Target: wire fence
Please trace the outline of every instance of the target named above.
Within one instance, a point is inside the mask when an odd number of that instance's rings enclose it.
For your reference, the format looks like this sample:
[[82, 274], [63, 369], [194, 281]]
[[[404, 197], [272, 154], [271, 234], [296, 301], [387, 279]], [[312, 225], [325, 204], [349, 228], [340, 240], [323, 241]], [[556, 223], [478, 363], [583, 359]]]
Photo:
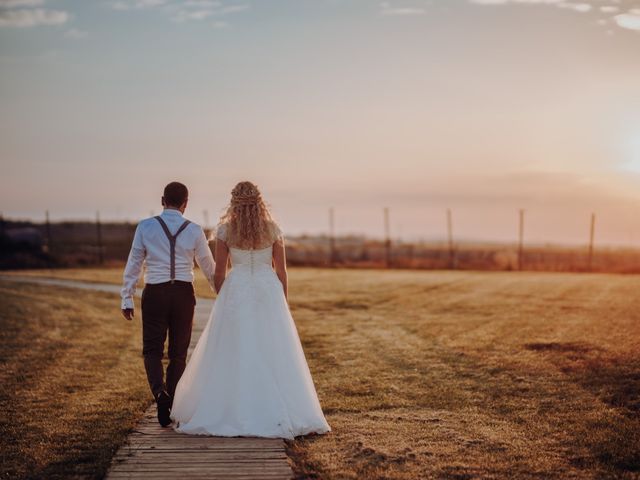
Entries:
[[[391, 236], [391, 210], [387, 207], [382, 209], [381, 224], [382, 240], [356, 235], [340, 236], [335, 233], [336, 208], [328, 208], [327, 234], [321, 235], [304, 235], [288, 238], [288, 260], [291, 265], [321, 267], [476, 270], [601, 272], [640, 273], [640, 250], [632, 248], [597, 247], [595, 243], [596, 233], [596, 215], [592, 212], [585, 245], [571, 247], [530, 245], [526, 244], [525, 227], [526, 213], [524, 209], [517, 210], [517, 228], [513, 243], [477, 243], [456, 241], [453, 210], [447, 209], [443, 212], [446, 240], [437, 242], [408, 242]], [[70, 221], [52, 222], [48, 210], [43, 223], [8, 220], [0, 216], [0, 242], [2, 249], [0, 268], [23, 268], [121, 264], [126, 260], [136, 225], [129, 222], [103, 222], [98, 211], [94, 221]], [[208, 211], [203, 212], [205, 229], [210, 233]]]

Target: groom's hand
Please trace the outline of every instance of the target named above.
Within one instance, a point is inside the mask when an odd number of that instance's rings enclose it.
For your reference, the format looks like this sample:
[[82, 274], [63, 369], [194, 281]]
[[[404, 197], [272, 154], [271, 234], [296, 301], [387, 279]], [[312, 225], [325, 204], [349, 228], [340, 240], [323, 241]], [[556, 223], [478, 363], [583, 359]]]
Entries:
[[129, 320], [129, 321], [133, 319], [134, 315], [134, 309], [122, 309], [122, 315], [123, 315], [125, 319]]

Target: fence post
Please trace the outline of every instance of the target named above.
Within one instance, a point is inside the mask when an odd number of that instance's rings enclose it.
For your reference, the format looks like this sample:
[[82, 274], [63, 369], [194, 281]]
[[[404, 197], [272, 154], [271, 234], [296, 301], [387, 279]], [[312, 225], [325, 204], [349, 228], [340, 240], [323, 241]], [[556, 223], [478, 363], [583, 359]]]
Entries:
[[518, 259], [518, 268], [521, 272], [523, 269], [523, 247], [524, 225], [524, 213], [525, 213], [524, 209], [519, 209], [519, 236]]
[[49, 212], [47, 209], [45, 212], [45, 231], [47, 242], [47, 253], [52, 254], [53, 252], [53, 248], [51, 230]]
[[595, 224], [596, 218], [595, 213], [591, 213], [590, 232], [589, 244], [588, 255], [588, 271], [592, 271], [592, 266], [594, 247], [594, 242]]
[[96, 213], [96, 231], [97, 235], [98, 253], [98, 261], [101, 266], [104, 262], [104, 256], [102, 236], [102, 231], [99, 210]]
[[455, 269], [455, 259], [453, 238], [452, 219], [452, 214], [451, 209], [448, 208], [446, 212], [447, 216], [447, 224], [448, 240], [449, 262], [449, 269]]
[[335, 233], [334, 212], [334, 208], [330, 206], [329, 211], [329, 266], [334, 268], [336, 257]]
[[392, 263], [391, 250], [390, 226], [389, 217], [389, 208], [385, 206], [384, 210], [384, 218], [385, 240], [385, 262], [386, 268], [390, 268]]

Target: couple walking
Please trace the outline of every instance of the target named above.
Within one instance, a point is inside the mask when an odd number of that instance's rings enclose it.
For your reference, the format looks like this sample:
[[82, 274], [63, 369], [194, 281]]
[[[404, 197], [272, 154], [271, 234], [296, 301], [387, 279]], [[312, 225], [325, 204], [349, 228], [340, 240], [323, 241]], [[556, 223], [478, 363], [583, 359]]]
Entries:
[[[145, 285], [142, 296], [143, 357], [148, 380], [158, 408], [158, 420], [162, 426], [169, 426], [173, 420], [175, 430], [185, 433], [224, 436], [251, 436], [289, 438], [310, 433], [324, 433], [330, 430], [322, 412], [287, 300], [287, 277], [283, 237], [278, 225], [273, 221], [257, 187], [250, 182], [241, 182], [232, 190], [230, 204], [217, 227], [215, 242], [215, 262], [202, 228], [183, 217], [188, 200], [188, 190], [182, 183], [172, 182], [165, 187], [162, 202], [164, 209], [161, 215], [143, 220], [137, 227], [124, 274], [122, 293], [122, 314], [130, 321], [134, 315], [133, 295], [142, 269], [145, 264]], [[209, 319], [187, 365], [186, 361], [196, 300], [193, 285], [193, 267], [194, 259], [218, 295]], [[165, 381], [162, 360], [167, 333], [169, 361]], [[232, 268], [227, 275], [227, 266], [230, 258]]]

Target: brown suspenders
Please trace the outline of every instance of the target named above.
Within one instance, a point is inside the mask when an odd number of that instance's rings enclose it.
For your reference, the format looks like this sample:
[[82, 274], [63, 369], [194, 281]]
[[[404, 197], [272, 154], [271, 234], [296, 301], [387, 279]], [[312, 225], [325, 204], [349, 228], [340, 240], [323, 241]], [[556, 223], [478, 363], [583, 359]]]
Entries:
[[175, 279], [175, 250], [176, 240], [178, 236], [191, 222], [187, 220], [180, 226], [175, 235], [172, 235], [166, 224], [163, 219], [159, 216], [153, 217], [159, 222], [162, 228], [170, 243], [170, 271], [171, 283], [174, 283]]

